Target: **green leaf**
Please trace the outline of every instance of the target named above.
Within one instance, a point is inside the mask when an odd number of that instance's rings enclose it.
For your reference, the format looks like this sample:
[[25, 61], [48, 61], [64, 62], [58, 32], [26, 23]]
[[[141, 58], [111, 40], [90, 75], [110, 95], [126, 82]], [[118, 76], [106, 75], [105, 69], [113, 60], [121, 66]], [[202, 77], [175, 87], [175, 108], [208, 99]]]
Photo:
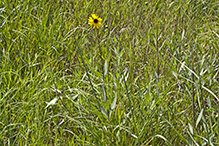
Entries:
[[149, 47], [155, 51], [157, 51], [155, 47], [150, 45], [148, 45]]
[[0, 24], [0, 28], [3, 27], [7, 20], [7, 18], [5, 18]]
[[104, 75], [105, 77], [108, 71], [108, 67], [107, 60], [106, 58], [104, 65]]
[[163, 136], [161, 135], [155, 135], [155, 137], [158, 137], [164, 140], [167, 144], [167, 145], [171, 146], [170, 142]]
[[110, 110], [113, 110], [115, 108], [117, 99], [117, 94], [115, 94], [115, 97], [111, 105]]
[[181, 36], [181, 41], [183, 41], [185, 33], [185, 29], [184, 28]]
[[197, 127], [203, 115], [203, 111], [205, 110], [202, 109], [197, 119], [196, 123], [196, 127]]
[[0, 9], [0, 14], [4, 11], [5, 7], [1, 8]]
[[193, 133], [193, 128], [191, 124], [189, 123], [188, 122], [190, 132], [191, 132], [192, 135]]
[[55, 105], [55, 104], [58, 100], [58, 98], [55, 98], [52, 100], [48, 103], [47, 102], [47, 106], [44, 108], [48, 108], [50, 106]]

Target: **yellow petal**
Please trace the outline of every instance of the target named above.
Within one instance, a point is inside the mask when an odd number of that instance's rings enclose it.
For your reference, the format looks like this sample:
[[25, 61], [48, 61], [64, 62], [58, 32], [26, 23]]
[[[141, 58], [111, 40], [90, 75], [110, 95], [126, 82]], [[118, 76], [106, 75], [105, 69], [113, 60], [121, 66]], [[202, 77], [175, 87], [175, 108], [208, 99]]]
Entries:
[[91, 14], [91, 15], [93, 19], [97, 19], [99, 17], [97, 15], [93, 14]]

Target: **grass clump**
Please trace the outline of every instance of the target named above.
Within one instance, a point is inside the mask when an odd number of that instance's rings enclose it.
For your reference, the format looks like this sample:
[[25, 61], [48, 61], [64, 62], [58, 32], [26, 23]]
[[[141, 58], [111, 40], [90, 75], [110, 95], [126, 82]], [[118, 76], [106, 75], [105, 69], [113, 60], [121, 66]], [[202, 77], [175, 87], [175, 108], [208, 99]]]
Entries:
[[[94, 1], [63, 1], [59, 0], [53, 1], [9, 1], [5, 0], [0, 3], [0, 102], [0, 145], [7, 145], [150, 145], [219, 145], [219, 125], [218, 112], [219, 90], [218, 29], [218, 1], [214, 0], [210, 1], [172, 1], [168, 0], [142, 1]], [[88, 18], [95, 14], [101, 18], [101, 25], [96, 28], [89, 26]], [[93, 17], [92, 25], [96, 23]]]

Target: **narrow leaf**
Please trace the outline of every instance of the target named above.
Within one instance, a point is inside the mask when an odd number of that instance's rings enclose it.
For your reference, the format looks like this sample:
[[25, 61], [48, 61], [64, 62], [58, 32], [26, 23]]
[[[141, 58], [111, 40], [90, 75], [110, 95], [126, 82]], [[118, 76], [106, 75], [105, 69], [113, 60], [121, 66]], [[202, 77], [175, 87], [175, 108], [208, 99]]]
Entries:
[[115, 108], [117, 99], [117, 94], [115, 94], [115, 97], [111, 105], [110, 109], [113, 110]]
[[158, 137], [164, 140], [167, 144], [167, 145], [171, 146], [170, 142], [163, 136], [161, 135], [155, 135], [155, 137]]
[[106, 58], [104, 65], [104, 75], [105, 77], [108, 71], [108, 67], [107, 60]]
[[48, 103], [47, 102], [47, 106], [44, 108], [46, 108], [52, 105], [55, 105], [56, 101], [57, 103], [58, 98], [55, 98], [52, 100]]
[[200, 113], [196, 122], [196, 127], [197, 127], [203, 115], [203, 108]]

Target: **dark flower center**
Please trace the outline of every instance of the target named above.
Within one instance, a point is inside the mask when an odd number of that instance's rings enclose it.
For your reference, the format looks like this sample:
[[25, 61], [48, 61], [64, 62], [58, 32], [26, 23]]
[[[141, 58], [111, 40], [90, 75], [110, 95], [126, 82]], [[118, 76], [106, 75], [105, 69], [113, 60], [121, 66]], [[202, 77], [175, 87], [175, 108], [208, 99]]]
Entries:
[[94, 19], [94, 23], [97, 23], [98, 21], [98, 19]]

